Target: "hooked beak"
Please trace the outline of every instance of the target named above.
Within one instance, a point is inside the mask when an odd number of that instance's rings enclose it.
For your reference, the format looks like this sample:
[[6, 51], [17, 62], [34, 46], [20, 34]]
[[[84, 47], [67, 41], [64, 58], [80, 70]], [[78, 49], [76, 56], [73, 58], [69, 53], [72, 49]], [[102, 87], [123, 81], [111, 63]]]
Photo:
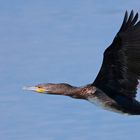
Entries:
[[31, 86], [27, 86], [23, 87], [23, 90], [25, 90], [37, 92], [41, 93], [45, 92], [45, 89], [43, 87]]

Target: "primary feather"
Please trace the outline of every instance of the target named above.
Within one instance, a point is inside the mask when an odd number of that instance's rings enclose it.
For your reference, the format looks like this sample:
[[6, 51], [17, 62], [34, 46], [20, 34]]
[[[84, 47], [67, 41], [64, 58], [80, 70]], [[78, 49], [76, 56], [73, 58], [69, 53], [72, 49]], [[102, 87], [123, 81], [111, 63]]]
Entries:
[[119, 31], [115, 37], [111, 45], [105, 50], [104, 55], [103, 62], [100, 71], [92, 85], [94, 85], [99, 88], [103, 91], [110, 96], [114, 96], [114, 95], [118, 94], [130, 97], [131, 98], [135, 97], [137, 92], [138, 79], [140, 78], [140, 21], [136, 21], [138, 20], [138, 13], [134, 14], [133, 10], [132, 10], [128, 18], [128, 12], [126, 11], [122, 25]]

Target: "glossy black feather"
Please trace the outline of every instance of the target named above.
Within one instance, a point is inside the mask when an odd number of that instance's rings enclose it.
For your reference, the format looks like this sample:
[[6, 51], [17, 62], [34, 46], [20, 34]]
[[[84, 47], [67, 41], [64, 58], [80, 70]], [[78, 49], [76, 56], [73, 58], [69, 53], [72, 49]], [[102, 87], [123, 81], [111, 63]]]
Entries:
[[117, 94], [126, 96], [132, 98], [136, 96], [137, 90], [138, 80], [140, 77], [140, 23], [138, 20], [138, 13], [134, 14], [133, 9], [128, 17], [128, 12], [126, 11], [122, 25], [119, 31], [113, 41], [111, 45], [105, 50], [104, 55], [103, 62], [100, 71], [92, 85], [93, 85], [99, 88], [107, 94], [111, 96], [113, 96]]

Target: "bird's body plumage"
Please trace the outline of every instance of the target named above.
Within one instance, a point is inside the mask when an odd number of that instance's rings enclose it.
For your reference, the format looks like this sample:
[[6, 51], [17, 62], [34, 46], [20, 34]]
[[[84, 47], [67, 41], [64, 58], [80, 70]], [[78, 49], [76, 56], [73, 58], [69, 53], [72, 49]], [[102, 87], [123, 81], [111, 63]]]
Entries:
[[44, 93], [59, 95], [64, 95], [79, 99], [85, 99], [91, 102], [99, 105], [108, 110], [114, 111], [116, 112], [136, 115], [140, 115], [140, 102], [139, 102], [135, 99], [137, 92], [137, 87], [139, 82], [140, 76], [140, 21], [138, 21], [138, 13], [134, 14], [133, 9], [128, 17], [128, 12], [126, 11], [122, 25], [119, 31], [115, 37], [111, 45], [105, 50], [104, 55], [103, 62], [100, 70], [95, 80], [92, 84], [87, 85], [83, 87], [74, 87], [70, 85], [66, 84], [40, 84], [36, 86], [26, 88], [26, 89]]

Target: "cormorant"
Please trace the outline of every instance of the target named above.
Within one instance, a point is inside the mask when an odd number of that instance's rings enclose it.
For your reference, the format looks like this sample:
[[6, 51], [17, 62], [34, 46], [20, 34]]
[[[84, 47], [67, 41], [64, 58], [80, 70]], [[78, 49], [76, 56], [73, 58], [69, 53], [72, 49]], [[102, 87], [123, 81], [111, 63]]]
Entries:
[[25, 87], [24, 89], [33, 91], [41, 93], [57, 95], [64, 95], [72, 97], [72, 98], [88, 100], [90, 102], [101, 106], [105, 109], [121, 113], [135, 115], [140, 115], [140, 103], [135, 99], [139, 82], [140, 76], [140, 21], [138, 21], [138, 13], [134, 14], [133, 9], [130, 14], [126, 11], [123, 22], [111, 45], [105, 50], [102, 65], [100, 70], [94, 82], [85, 86], [79, 87], [75, 87], [65, 83], [61, 83], [57, 84], [51, 83], [39, 84], [35, 86], [29, 87]]

